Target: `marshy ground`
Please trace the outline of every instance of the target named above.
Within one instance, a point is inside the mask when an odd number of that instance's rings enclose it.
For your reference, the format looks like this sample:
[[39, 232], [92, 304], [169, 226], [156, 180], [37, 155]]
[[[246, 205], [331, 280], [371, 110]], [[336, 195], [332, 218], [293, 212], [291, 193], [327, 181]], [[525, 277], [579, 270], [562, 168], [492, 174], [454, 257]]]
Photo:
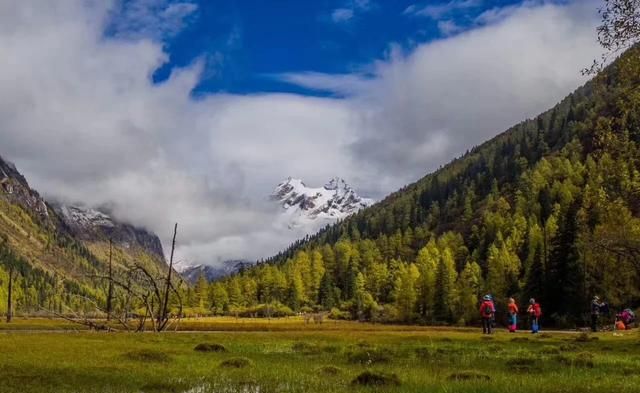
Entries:
[[[190, 321], [218, 331], [212, 332], [170, 332], [158, 334], [102, 333], [69, 330], [72, 326], [58, 321], [16, 321], [11, 330], [0, 334], [0, 391], [28, 393], [140, 392], [151, 393], [177, 392], [181, 393], [238, 392], [246, 393], [289, 392], [348, 392], [359, 391], [414, 392], [637, 392], [640, 385], [640, 342], [637, 331], [614, 336], [611, 332], [589, 335], [554, 332], [533, 336], [525, 332], [513, 335], [502, 331], [488, 338], [475, 329], [437, 329], [328, 322], [322, 325], [306, 325], [295, 318], [276, 322], [220, 320]], [[0, 330], [7, 330], [7, 324], [1, 324]], [[48, 331], [57, 329], [64, 333]]]

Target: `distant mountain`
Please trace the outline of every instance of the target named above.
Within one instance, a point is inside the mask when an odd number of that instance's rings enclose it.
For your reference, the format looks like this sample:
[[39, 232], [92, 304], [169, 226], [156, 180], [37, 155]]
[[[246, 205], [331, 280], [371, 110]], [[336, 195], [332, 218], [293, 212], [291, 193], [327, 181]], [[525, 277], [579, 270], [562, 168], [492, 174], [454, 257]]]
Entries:
[[8, 202], [15, 203], [19, 205], [26, 210], [44, 219], [48, 219], [49, 215], [49, 210], [46, 202], [35, 190], [31, 189], [28, 183], [22, 174], [18, 172], [14, 164], [8, 161], [4, 160], [0, 156], [0, 191]]
[[167, 270], [160, 241], [154, 234], [117, 221], [104, 212], [85, 208], [55, 205], [48, 202], [35, 190], [31, 188], [26, 179], [13, 164], [0, 157], [0, 312], [6, 311], [3, 307], [7, 304], [6, 279], [9, 266], [14, 266], [18, 285], [13, 286], [14, 308], [17, 312], [40, 312], [44, 309], [65, 312], [70, 309], [75, 310], [86, 309], [87, 301], [103, 304], [107, 291], [105, 280], [95, 278], [108, 272], [109, 238], [113, 238], [113, 268], [117, 273], [135, 262], [156, 274]]
[[290, 228], [297, 227], [309, 227], [318, 228], [349, 216], [374, 203], [372, 199], [360, 197], [343, 179], [338, 177], [332, 179], [321, 188], [308, 187], [302, 180], [289, 177], [277, 186], [272, 194], [271, 198], [282, 206], [284, 215]]
[[84, 240], [91, 241], [112, 239], [118, 246], [127, 249], [136, 246], [156, 256], [160, 259], [164, 260], [164, 255], [162, 245], [158, 236], [144, 229], [135, 227], [131, 225], [119, 222], [106, 213], [93, 209], [85, 207], [54, 204], [54, 208], [75, 235]]
[[185, 280], [191, 283], [196, 283], [200, 276], [204, 275], [205, 279], [210, 282], [239, 272], [244, 269], [251, 267], [253, 263], [243, 260], [230, 260], [223, 262], [222, 266], [203, 265], [203, 264], [192, 266], [185, 266], [180, 269], [180, 273]]

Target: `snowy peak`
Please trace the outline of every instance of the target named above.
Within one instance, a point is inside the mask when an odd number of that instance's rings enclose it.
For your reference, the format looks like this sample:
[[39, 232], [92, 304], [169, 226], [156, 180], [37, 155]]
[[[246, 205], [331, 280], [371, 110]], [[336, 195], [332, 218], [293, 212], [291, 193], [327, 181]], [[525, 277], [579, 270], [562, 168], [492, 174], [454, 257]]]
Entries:
[[164, 261], [164, 255], [161, 242], [156, 235], [144, 229], [120, 222], [116, 220], [104, 212], [99, 211], [95, 209], [82, 206], [73, 206], [58, 204], [54, 204], [54, 208], [66, 225], [74, 235], [81, 239], [90, 241], [111, 239], [121, 247], [128, 249], [133, 246], [137, 246], [154, 255], [160, 260]]
[[204, 265], [195, 265], [191, 266], [187, 265], [182, 266], [182, 268], [178, 270], [184, 279], [194, 285], [199, 279], [202, 275], [207, 281], [211, 282], [224, 277], [238, 273], [254, 265], [253, 263], [245, 260], [226, 260], [220, 266]]
[[63, 205], [58, 208], [58, 211], [61, 215], [63, 219], [68, 225], [78, 227], [82, 229], [94, 229], [97, 227], [108, 227], [110, 228], [115, 226], [111, 217], [99, 211], [88, 208], [83, 208], [76, 206], [71, 206]]
[[289, 177], [275, 188], [271, 198], [280, 203], [286, 215], [290, 216], [290, 226], [298, 226], [306, 222], [321, 221], [335, 221], [346, 217], [360, 210], [373, 204], [373, 200], [360, 197], [348, 184], [343, 178], [335, 177], [320, 188], [308, 187], [302, 180]]

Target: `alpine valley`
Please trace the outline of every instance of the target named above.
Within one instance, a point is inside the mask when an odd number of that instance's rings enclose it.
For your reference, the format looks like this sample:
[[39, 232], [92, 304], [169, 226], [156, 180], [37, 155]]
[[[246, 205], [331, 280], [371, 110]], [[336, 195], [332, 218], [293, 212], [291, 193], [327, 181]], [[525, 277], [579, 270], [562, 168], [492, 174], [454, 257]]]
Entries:
[[330, 310], [335, 317], [388, 322], [465, 324], [477, 319], [477, 300], [484, 293], [493, 293], [500, 318], [510, 295], [520, 299], [536, 298], [544, 307], [546, 324], [561, 326], [581, 326], [590, 318], [590, 301], [593, 293], [607, 299], [612, 309], [640, 303], [640, 266], [640, 126], [640, 49], [634, 48], [625, 53], [598, 76], [537, 117], [522, 122], [430, 174], [366, 208], [371, 203], [360, 199], [339, 179], [320, 189], [309, 189], [299, 180], [289, 179], [276, 188], [275, 197], [297, 223], [316, 217], [330, 217], [346, 212], [356, 212], [254, 267], [213, 284], [210, 306], [218, 313], [230, 307], [252, 307], [258, 304], [277, 303], [293, 311], [312, 308]]

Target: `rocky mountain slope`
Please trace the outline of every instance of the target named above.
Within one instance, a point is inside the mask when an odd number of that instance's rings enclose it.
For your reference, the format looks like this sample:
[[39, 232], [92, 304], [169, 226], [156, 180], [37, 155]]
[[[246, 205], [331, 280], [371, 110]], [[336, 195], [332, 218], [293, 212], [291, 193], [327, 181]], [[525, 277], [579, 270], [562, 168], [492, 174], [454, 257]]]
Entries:
[[8, 265], [13, 265], [17, 275], [13, 286], [16, 312], [40, 312], [44, 309], [61, 312], [86, 307], [88, 301], [102, 302], [106, 295], [106, 282], [96, 277], [106, 272], [109, 252], [109, 238], [114, 238], [113, 263], [116, 270], [135, 261], [154, 271], [167, 270], [159, 238], [144, 230], [120, 223], [102, 212], [74, 207], [54, 206], [46, 201], [30, 186], [25, 178], [14, 165], [0, 157], [0, 313], [5, 312], [7, 292], [4, 284], [8, 281]]
[[238, 273], [245, 269], [249, 268], [254, 265], [251, 262], [243, 260], [230, 260], [223, 262], [222, 266], [203, 265], [203, 264], [192, 266], [187, 266], [180, 270], [181, 276], [188, 282], [195, 284], [202, 275], [209, 282], [214, 281], [223, 277]]
[[164, 260], [164, 254], [161, 242], [158, 236], [142, 228], [138, 228], [131, 225], [119, 222], [107, 214], [103, 212], [93, 209], [84, 207], [54, 204], [54, 208], [66, 225], [70, 228], [72, 233], [80, 239], [91, 242], [94, 241], [104, 241], [110, 239], [120, 247], [126, 249], [139, 248], [155, 256], [160, 260]]

